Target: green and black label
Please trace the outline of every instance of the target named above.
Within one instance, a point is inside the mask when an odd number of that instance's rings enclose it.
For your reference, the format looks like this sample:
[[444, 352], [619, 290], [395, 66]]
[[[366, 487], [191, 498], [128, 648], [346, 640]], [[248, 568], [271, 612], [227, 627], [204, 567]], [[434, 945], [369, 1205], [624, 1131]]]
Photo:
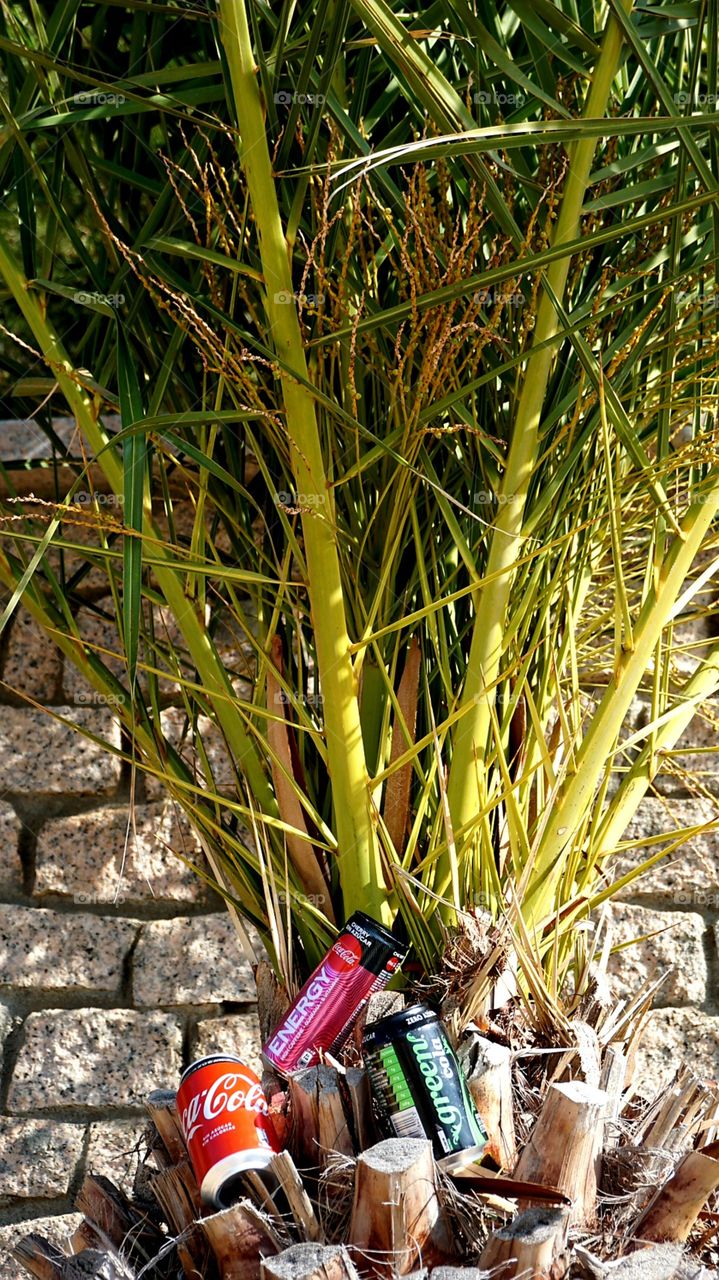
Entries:
[[487, 1140], [462, 1071], [440, 1021], [431, 1010], [423, 1006], [415, 1007], [381, 1020], [365, 1029], [363, 1051], [373, 1093], [386, 1128], [397, 1136], [426, 1136], [432, 1140], [437, 1159], [471, 1148], [482, 1148]]

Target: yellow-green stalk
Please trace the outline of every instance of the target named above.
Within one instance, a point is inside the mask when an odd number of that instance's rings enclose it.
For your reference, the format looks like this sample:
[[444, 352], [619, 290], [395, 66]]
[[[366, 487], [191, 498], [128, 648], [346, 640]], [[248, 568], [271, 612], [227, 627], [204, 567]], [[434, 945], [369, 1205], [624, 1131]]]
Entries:
[[[658, 584], [648, 594], [635, 628], [633, 648], [607, 688], [578, 750], [573, 770], [560, 789], [536, 853], [530, 890], [523, 900], [522, 911], [526, 922], [536, 924], [553, 909], [556, 887], [563, 870], [562, 854], [575, 835], [593, 800], [597, 785], [611, 753], [631, 702], [650, 663], [663, 629], [671, 619], [676, 601], [703, 540], [719, 509], [719, 481], [715, 480], [714, 488], [687, 512], [659, 574]], [[629, 819], [627, 790], [623, 802], [614, 810]], [[709, 667], [701, 680], [710, 688], [716, 672]], [[607, 831], [618, 831], [618, 824], [608, 824]], [[602, 840], [606, 848], [607, 832]]]
[[[487, 588], [480, 586], [474, 598], [476, 617], [462, 701], [463, 714], [455, 729], [452, 761], [447, 788], [454, 831], [470, 827], [480, 808], [481, 775], [491, 735], [491, 707], [500, 670], [506, 614], [516, 566], [524, 549], [522, 525], [529, 486], [536, 461], [541, 415], [556, 349], [552, 341], [560, 325], [550, 294], [563, 300], [570, 263], [568, 256], [550, 263], [546, 273], [547, 288], [542, 290], [533, 337], [533, 350], [528, 362], [515, 419], [485, 573]], [[577, 238], [596, 142], [589, 137], [573, 144], [553, 243], [554, 247]], [[610, 15], [583, 116], [597, 119], [605, 114], [622, 47], [622, 33], [615, 19]], [[441, 892], [449, 881], [449, 868], [445, 861], [438, 866], [437, 887]], [[629, 13], [633, 0], [624, 0], [624, 7]]]
[[[335, 539], [332, 497], [326, 477], [314, 400], [306, 385], [283, 372], [281, 379], [293, 472], [298, 493], [312, 495], [302, 519], [310, 603], [323, 704], [324, 723], [333, 797], [340, 875], [346, 909], [360, 905], [386, 920], [388, 911], [373, 823], [356, 685], [346, 621], [338, 552]], [[285, 369], [293, 370], [306, 384], [308, 369], [296, 306], [290, 262], [275, 188], [256, 64], [243, 0], [220, 0], [221, 36], [227, 60], [240, 133], [239, 157], [246, 177], [256, 225], [265, 286], [265, 304], [275, 350]]]

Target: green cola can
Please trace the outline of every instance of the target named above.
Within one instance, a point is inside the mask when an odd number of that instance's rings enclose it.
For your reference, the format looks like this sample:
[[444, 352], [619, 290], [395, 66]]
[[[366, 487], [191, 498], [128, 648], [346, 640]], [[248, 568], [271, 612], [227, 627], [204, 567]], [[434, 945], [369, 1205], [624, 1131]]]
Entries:
[[477, 1113], [463, 1073], [441, 1021], [429, 1007], [419, 1004], [368, 1025], [363, 1033], [363, 1056], [380, 1120], [387, 1132], [393, 1136], [430, 1138], [437, 1161], [448, 1169], [461, 1167], [479, 1158], [487, 1141], [487, 1136]]

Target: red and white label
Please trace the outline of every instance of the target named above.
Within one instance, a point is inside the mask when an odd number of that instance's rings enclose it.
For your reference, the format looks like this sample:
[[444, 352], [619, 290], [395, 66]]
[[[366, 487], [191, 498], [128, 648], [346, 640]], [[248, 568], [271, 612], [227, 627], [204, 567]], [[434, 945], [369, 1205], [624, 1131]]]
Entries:
[[260, 1081], [254, 1071], [243, 1063], [226, 1058], [204, 1063], [186, 1077], [177, 1094], [178, 1113], [197, 1181], [201, 1185], [208, 1172], [221, 1160], [230, 1155], [254, 1149], [279, 1148]]
[[326, 963], [333, 972], [340, 974], [349, 972], [360, 964], [363, 952], [362, 946], [359, 940], [350, 934], [344, 934], [334, 943], [327, 956]]
[[181, 1121], [186, 1140], [189, 1143], [197, 1131], [207, 1122], [213, 1122], [226, 1112], [232, 1114], [242, 1106], [249, 1111], [263, 1114], [267, 1113], [267, 1104], [259, 1080], [252, 1080], [247, 1075], [239, 1073], [228, 1073], [217, 1078], [208, 1089], [194, 1095], [181, 1115]]

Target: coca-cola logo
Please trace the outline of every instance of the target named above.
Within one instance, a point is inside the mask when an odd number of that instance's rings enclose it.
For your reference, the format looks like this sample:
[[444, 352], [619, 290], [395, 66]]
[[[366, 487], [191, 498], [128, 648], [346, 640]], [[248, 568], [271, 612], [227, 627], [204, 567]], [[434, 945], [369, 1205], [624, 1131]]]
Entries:
[[327, 964], [336, 973], [345, 973], [358, 966], [362, 956], [362, 946], [358, 939], [346, 933], [336, 941], [327, 956]]
[[204, 1090], [192, 1097], [181, 1115], [182, 1128], [188, 1143], [205, 1122], [214, 1122], [226, 1112], [233, 1113], [241, 1108], [261, 1114], [267, 1114], [267, 1103], [262, 1090], [261, 1084], [238, 1073], [226, 1073], [216, 1079], [208, 1089]]

